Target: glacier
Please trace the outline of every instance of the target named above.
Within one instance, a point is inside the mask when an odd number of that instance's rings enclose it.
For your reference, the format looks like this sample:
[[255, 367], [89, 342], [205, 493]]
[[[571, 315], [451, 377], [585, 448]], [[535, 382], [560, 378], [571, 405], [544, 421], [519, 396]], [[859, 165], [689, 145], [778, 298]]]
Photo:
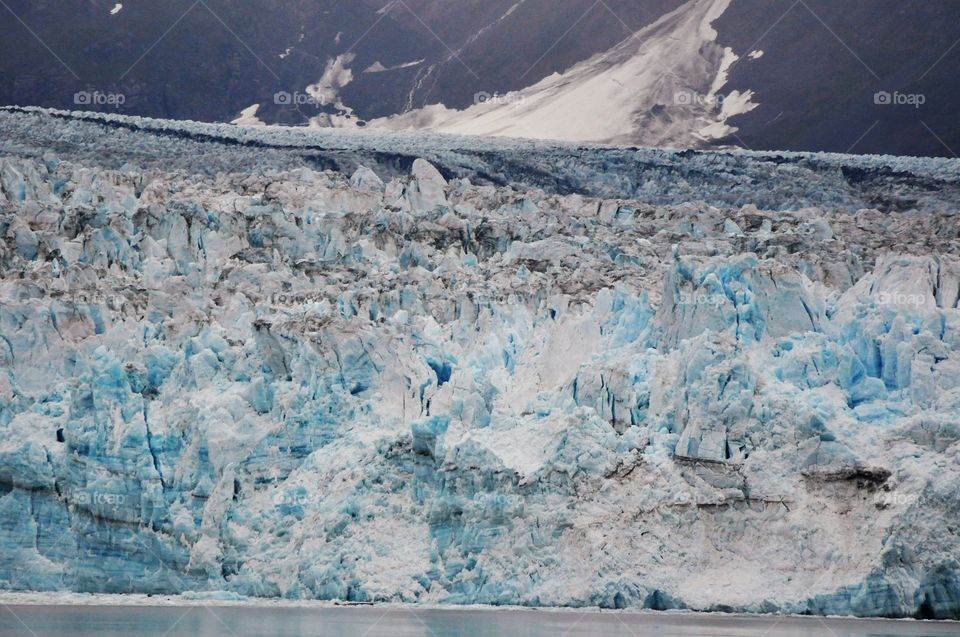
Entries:
[[0, 588], [7, 590], [215, 594], [297, 599], [696, 610], [960, 619], [960, 252], [958, 248], [959, 160], [737, 152], [702, 153], [393, 133], [260, 129], [8, 108], [0, 110]]

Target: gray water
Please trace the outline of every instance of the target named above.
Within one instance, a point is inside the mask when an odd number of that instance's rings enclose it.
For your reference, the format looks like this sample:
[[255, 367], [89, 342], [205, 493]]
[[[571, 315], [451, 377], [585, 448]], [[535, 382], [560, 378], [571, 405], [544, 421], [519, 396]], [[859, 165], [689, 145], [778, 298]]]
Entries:
[[639, 637], [644, 636], [673, 637], [919, 637], [960, 636], [960, 623], [725, 616], [716, 615], [595, 613], [491, 610], [429, 610], [398, 608], [332, 608], [191, 606], [187, 607], [34, 606], [0, 605], [0, 637], [433, 637]]

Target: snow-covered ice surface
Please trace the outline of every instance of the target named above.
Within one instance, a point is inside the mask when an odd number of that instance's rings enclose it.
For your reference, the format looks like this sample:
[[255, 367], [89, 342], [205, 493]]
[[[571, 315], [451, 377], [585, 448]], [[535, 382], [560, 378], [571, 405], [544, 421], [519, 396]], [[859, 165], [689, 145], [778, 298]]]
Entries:
[[960, 340], [958, 224], [960, 161], [745, 153], [690, 153], [419, 135], [253, 129], [13, 109], [0, 111], [0, 584], [11, 590], [161, 593], [193, 592], [199, 599], [253, 597], [399, 602], [708, 610], [960, 618]]

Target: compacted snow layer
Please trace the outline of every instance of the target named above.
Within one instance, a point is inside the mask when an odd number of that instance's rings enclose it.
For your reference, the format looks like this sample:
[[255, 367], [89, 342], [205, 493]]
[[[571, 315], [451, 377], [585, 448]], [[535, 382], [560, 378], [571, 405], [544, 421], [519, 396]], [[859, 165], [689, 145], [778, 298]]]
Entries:
[[[304, 156], [287, 131], [245, 132], [259, 147], [201, 137], [202, 126], [115, 119], [123, 130], [56, 114], [7, 112], [0, 115], [0, 129], [31, 129], [33, 137], [4, 137], [0, 172], [0, 586], [6, 589], [198, 594], [435, 603], [582, 606], [936, 617], [960, 617], [960, 328], [956, 185], [960, 162], [737, 154], [659, 154], [655, 151], [585, 148], [577, 161], [559, 169], [562, 146], [460, 149], [455, 138], [334, 136], [354, 161], [372, 160], [350, 173], [289, 167]], [[534, 187], [524, 171], [498, 185], [482, 175], [500, 152], [520, 167], [551, 165], [558, 183], [607, 164], [607, 178], [633, 194], [613, 200]], [[863, 205], [857, 180], [875, 179], [878, 200], [913, 203], [883, 212]], [[438, 160], [400, 167], [384, 154], [390, 143]], [[129, 141], [98, 158], [85, 155], [116, 134]], [[236, 160], [244, 170], [221, 172], [214, 147]], [[43, 156], [36, 144], [60, 135], [61, 146]], [[248, 154], [261, 153], [262, 165], [247, 169]], [[814, 181], [801, 191], [796, 172]]]

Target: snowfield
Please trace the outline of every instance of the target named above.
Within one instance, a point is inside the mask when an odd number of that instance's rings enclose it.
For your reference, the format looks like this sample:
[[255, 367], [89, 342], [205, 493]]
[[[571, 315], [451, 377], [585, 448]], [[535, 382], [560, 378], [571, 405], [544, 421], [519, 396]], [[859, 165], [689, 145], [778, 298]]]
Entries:
[[957, 219], [960, 161], [746, 153], [697, 153], [404, 134], [233, 127], [7, 108], [0, 113], [0, 587], [10, 590], [157, 593], [363, 601], [708, 610], [960, 619], [960, 266]]

